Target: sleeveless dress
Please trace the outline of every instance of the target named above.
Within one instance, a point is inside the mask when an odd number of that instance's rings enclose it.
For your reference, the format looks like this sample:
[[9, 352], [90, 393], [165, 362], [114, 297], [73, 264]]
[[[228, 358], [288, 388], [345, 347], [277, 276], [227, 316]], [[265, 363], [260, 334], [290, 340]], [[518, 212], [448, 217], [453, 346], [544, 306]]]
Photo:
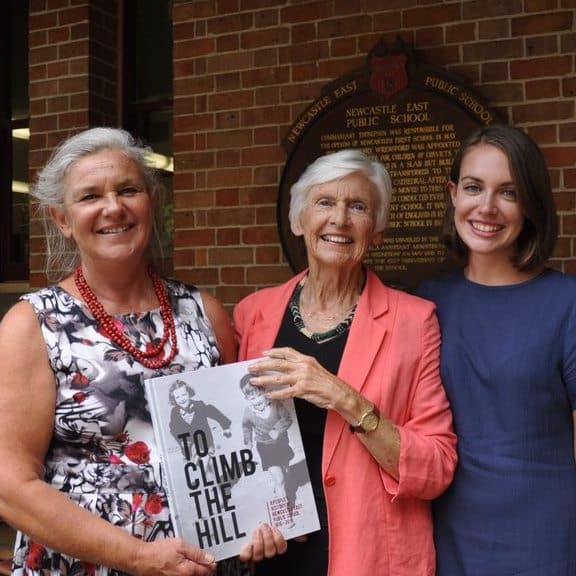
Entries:
[[[220, 355], [211, 325], [205, 313], [200, 295], [196, 288], [174, 281], [167, 281], [167, 287], [174, 313], [179, 352], [169, 365], [159, 370], [146, 368], [99, 331], [98, 324], [86, 306], [60, 287], [53, 286], [22, 296], [33, 306], [38, 318], [55, 378], [56, 394], [54, 432], [45, 463], [45, 481], [84, 508], [141, 539], [148, 541], [170, 537], [174, 535], [160, 469], [158, 453], [144, 391], [143, 379], [219, 364]], [[12, 570], [14, 575], [117, 575], [118, 570], [88, 564], [46, 548], [31, 540], [24, 533], [17, 533]], [[163, 326], [159, 308], [142, 314], [123, 314], [115, 317], [140, 349], [162, 337]], [[234, 559], [219, 563], [218, 574], [240, 575], [246, 573], [246, 567]]]
[[504, 286], [485, 286], [468, 281], [461, 272], [423, 285], [420, 294], [436, 303], [442, 334], [441, 370], [443, 382], [453, 410], [455, 431], [458, 436], [459, 461], [453, 484], [433, 505], [438, 576], [576, 576], [576, 472], [572, 413], [576, 408], [576, 278], [548, 269], [536, 278], [520, 284]]

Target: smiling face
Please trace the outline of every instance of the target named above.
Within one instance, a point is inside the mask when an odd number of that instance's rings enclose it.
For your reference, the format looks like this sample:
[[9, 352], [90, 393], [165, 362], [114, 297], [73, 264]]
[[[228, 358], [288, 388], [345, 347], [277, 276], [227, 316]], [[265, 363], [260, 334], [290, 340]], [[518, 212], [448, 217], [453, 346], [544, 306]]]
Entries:
[[253, 409], [260, 412], [264, 410], [270, 406], [271, 402], [265, 395], [265, 393], [260, 389], [249, 384], [242, 389], [244, 396]]
[[309, 266], [319, 265], [352, 268], [360, 266], [371, 244], [377, 242], [381, 237], [381, 233], [374, 233], [374, 185], [362, 173], [354, 173], [344, 178], [313, 186], [308, 193], [304, 207], [297, 222], [292, 224], [292, 232], [298, 236], [303, 236], [307, 251]]
[[152, 227], [152, 201], [143, 178], [136, 163], [117, 150], [108, 149], [83, 157], [72, 166], [64, 181], [65, 193], [63, 210], [52, 209], [52, 215], [57, 225], [65, 236], [73, 239], [77, 246], [83, 261], [117, 261], [142, 258], [148, 246]]
[[189, 394], [187, 388], [184, 386], [174, 389], [173, 396], [175, 402], [178, 406], [182, 408], [186, 408], [189, 404], [190, 400]]
[[509, 261], [516, 251], [518, 238], [524, 226], [524, 216], [518, 201], [515, 187], [506, 155], [498, 148], [489, 144], [480, 144], [471, 148], [462, 159], [459, 183], [449, 182], [449, 189], [454, 209], [454, 223], [459, 236], [469, 250], [469, 260], [480, 257], [504, 258]]

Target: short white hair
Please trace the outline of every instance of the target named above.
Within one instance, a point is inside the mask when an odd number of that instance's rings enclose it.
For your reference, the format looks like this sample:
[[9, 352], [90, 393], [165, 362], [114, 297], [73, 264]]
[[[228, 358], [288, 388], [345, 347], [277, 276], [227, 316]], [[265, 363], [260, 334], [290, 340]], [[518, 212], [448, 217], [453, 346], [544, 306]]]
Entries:
[[392, 194], [392, 184], [390, 176], [387, 170], [378, 160], [374, 160], [358, 149], [345, 149], [340, 151], [323, 155], [310, 164], [290, 190], [290, 197], [289, 219], [292, 226], [298, 223], [300, 216], [305, 204], [308, 193], [312, 187], [343, 178], [355, 173], [362, 173], [375, 187], [375, 205], [374, 232], [381, 232], [385, 230], [387, 225]]

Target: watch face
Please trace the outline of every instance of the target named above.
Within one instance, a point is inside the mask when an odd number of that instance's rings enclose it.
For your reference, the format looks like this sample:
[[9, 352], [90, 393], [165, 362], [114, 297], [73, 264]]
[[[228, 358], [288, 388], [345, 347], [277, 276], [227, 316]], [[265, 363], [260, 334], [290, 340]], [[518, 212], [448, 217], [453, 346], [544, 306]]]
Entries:
[[366, 432], [370, 432], [374, 431], [377, 427], [379, 422], [379, 417], [375, 412], [371, 412], [366, 414], [361, 424], [362, 429]]

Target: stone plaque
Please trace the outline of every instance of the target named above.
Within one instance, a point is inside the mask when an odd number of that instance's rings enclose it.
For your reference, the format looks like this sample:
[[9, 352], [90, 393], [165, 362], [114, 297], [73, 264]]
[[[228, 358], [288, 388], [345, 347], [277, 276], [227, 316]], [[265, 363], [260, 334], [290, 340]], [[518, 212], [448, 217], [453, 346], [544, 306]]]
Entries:
[[371, 249], [365, 261], [388, 285], [411, 291], [425, 278], [453, 268], [439, 239], [444, 205], [444, 193], [452, 160], [462, 140], [477, 126], [498, 121], [495, 111], [491, 110], [481, 96], [447, 72], [418, 61], [413, 52], [398, 40], [390, 50], [382, 41], [368, 55], [366, 66], [336, 80], [325, 87], [320, 98], [311, 104], [292, 125], [283, 142], [288, 154], [279, 189], [278, 218], [280, 235], [285, 254], [294, 271], [300, 271], [307, 266], [303, 240], [292, 235], [288, 219], [290, 188], [307, 166], [319, 156], [345, 148], [358, 148], [382, 161], [390, 173], [394, 187], [389, 223], [382, 245]]

